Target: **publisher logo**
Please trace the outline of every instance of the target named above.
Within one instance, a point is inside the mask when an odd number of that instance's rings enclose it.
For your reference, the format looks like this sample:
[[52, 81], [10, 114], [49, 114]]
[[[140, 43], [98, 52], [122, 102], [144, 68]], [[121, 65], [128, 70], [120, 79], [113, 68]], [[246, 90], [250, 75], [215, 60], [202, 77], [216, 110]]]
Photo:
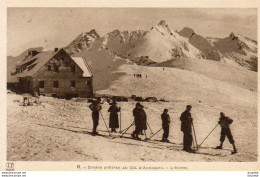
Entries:
[[14, 171], [14, 163], [13, 162], [9, 162], [7, 163], [6, 164], [6, 170], [9, 171]]

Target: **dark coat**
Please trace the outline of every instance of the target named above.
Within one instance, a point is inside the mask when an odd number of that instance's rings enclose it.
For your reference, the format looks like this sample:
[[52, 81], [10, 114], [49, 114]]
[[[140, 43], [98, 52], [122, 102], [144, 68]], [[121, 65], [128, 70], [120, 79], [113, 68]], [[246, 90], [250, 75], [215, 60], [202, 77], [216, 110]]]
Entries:
[[162, 126], [164, 129], [169, 127], [170, 123], [170, 118], [169, 114], [165, 113], [162, 113], [161, 117], [162, 121]]
[[111, 105], [108, 110], [108, 112], [110, 112], [109, 127], [110, 128], [119, 128], [118, 115], [119, 110], [120, 112], [120, 108], [115, 105]]
[[143, 130], [147, 130], [147, 117], [145, 112], [144, 109], [139, 108], [135, 108], [133, 109], [133, 113], [135, 124], [136, 126]]
[[180, 119], [181, 121], [181, 131], [186, 132], [190, 132], [192, 131], [192, 127], [190, 126], [192, 126], [192, 122], [191, 113], [187, 111], [184, 111], [181, 115]]
[[225, 116], [221, 116], [219, 119], [219, 122], [218, 122], [220, 125], [222, 129], [229, 129], [230, 128], [230, 124], [232, 124], [233, 120]]
[[99, 117], [99, 112], [102, 108], [101, 104], [98, 102], [97, 101], [93, 102], [93, 103], [89, 105], [90, 110], [91, 108], [92, 114], [92, 118], [94, 119], [98, 119]]

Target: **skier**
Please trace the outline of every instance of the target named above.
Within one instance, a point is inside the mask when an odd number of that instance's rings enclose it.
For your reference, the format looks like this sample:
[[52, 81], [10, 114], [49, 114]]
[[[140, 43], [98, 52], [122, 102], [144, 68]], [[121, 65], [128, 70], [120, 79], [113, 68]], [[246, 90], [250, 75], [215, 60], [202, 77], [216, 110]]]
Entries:
[[109, 127], [110, 129], [111, 127], [111, 132], [116, 132], [116, 128], [119, 128], [118, 115], [117, 113], [121, 110], [121, 107], [119, 107], [116, 105], [116, 101], [114, 100], [111, 106], [109, 107], [108, 112], [110, 112]]
[[233, 150], [231, 154], [233, 154], [237, 153], [237, 150], [235, 144], [230, 128], [230, 124], [232, 124], [233, 120], [225, 116], [226, 115], [222, 112], [220, 112], [220, 116], [218, 124], [219, 123], [221, 127], [221, 134], [220, 141], [220, 145], [215, 148], [218, 149], [222, 149], [223, 143], [225, 139], [226, 135], [229, 140], [229, 141], [233, 146]]
[[136, 126], [135, 131], [131, 134], [132, 138], [139, 140], [142, 140], [139, 137], [139, 135], [143, 129], [145, 130], [147, 129], [146, 124], [146, 115], [144, 109], [143, 111], [143, 106], [138, 102], [137, 104], [136, 102], [136, 106], [133, 110], [133, 113], [135, 125]]
[[91, 104], [89, 105], [89, 109], [90, 108], [92, 112], [93, 128], [92, 134], [95, 135], [99, 133], [97, 131], [96, 132], [99, 121], [99, 110], [100, 112], [102, 108], [101, 103], [101, 99], [99, 98]]
[[143, 131], [146, 136], [145, 132], [147, 129], [147, 117], [145, 112], [143, 108], [144, 108], [144, 106], [140, 104], [140, 111], [141, 121], [142, 131], [140, 132], [142, 136], [144, 134], [142, 133]]
[[183, 140], [183, 150], [189, 152], [194, 152], [194, 149], [193, 151], [191, 147], [192, 145], [192, 139], [193, 141], [192, 132], [192, 123], [193, 119], [191, 118], [191, 114], [190, 112], [192, 107], [191, 105], [187, 105], [186, 108], [186, 110], [182, 113], [180, 118], [181, 122], [181, 131], [182, 131], [184, 135]]
[[165, 142], [169, 142], [168, 138], [169, 134], [170, 118], [169, 114], [168, 113], [168, 109], [164, 109], [163, 113], [161, 115], [162, 123], [162, 127], [164, 131], [162, 138], [162, 140], [160, 141]]

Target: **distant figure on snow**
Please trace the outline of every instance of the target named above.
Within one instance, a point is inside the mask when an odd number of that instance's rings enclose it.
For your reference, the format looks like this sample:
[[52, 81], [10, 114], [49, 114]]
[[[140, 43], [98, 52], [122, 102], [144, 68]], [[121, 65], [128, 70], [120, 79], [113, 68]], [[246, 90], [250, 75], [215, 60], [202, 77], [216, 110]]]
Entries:
[[119, 128], [118, 115], [119, 110], [120, 112], [121, 107], [119, 107], [116, 105], [116, 101], [114, 100], [110, 107], [109, 106], [108, 112], [110, 112], [109, 127], [110, 129], [111, 127], [111, 132], [116, 132], [116, 129]]
[[139, 134], [143, 131], [141, 130], [146, 130], [147, 128], [146, 123], [147, 119], [146, 114], [143, 108], [143, 104], [142, 106], [139, 102], [135, 104], [137, 105], [136, 106], [133, 110], [133, 113], [135, 125], [136, 126], [135, 131], [131, 134], [132, 138], [139, 140], [142, 140], [139, 138]]
[[191, 105], [187, 105], [186, 108], [186, 110], [182, 113], [180, 118], [181, 122], [181, 131], [182, 131], [184, 135], [183, 140], [183, 150], [189, 152], [193, 152], [195, 151], [191, 149], [193, 139], [192, 134], [192, 124], [193, 118], [192, 120], [191, 114], [190, 112], [192, 107]]
[[99, 133], [95, 130], [97, 130], [97, 127], [99, 123], [99, 110], [100, 112], [102, 108], [101, 103], [101, 99], [99, 98], [91, 104], [89, 105], [89, 109], [90, 108], [92, 112], [93, 128], [92, 134], [95, 135]]
[[223, 143], [225, 139], [226, 135], [229, 140], [229, 142], [233, 145], [233, 149], [232, 154], [238, 153], [237, 152], [237, 150], [235, 144], [230, 128], [230, 124], [232, 124], [233, 120], [225, 116], [226, 115], [222, 112], [221, 111], [219, 121], [218, 123], [220, 124], [221, 128], [220, 146], [217, 146], [216, 149], [222, 149]]
[[161, 141], [164, 142], [169, 142], [168, 138], [169, 134], [170, 118], [169, 114], [168, 113], [168, 109], [164, 109], [164, 110], [161, 116], [162, 122], [162, 127], [164, 131], [163, 136]]

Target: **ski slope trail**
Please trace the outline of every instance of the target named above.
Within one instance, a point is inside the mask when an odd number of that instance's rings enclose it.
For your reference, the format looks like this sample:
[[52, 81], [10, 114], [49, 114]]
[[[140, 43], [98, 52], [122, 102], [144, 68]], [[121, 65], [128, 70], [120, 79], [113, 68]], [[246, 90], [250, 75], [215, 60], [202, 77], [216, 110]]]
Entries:
[[[246, 107], [235, 110], [232, 105], [225, 105], [221, 108], [207, 103], [200, 103], [176, 100], [175, 101], [151, 103], [147, 102], [142, 103], [147, 114], [148, 118], [148, 122], [153, 132], [155, 132], [161, 128], [161, 122], [160, 115], [164, 108], [168, 108], [171, 119], [170, 133], [169, 140], [173, 143], [164, 143], [157, 141], [161, 139], [162, 131], [157, 134], [149, 141], [137, 141], [130, 138], [134, 127], [131, 127], [124, 136], [126, 138], [120, 138], [120, 133], [113, 133], [111, 138], [108, 133], [101, 117], [98, 128], [99, 136], [92, 136], [90, 132], [92, 131], [92, 122], [91, 113], [88, 107], [89, 103], [85, 101], [79, 102], [43, 97], [39, 97], [43, 104], [40, 106], [19, 106], [23, 96], [12, 94], [8, 94], [8, 104], [7, 161], [14, 161], [18, 160], [29, 161], [134, 161], [166, 162], [179, 161], [195, 161], [199, 162], [206, 161], [257, 161], [257, 128], [252, 125], [256, 125], [256, 113], [250, 109], [246, 112]], [[230, 155], [232, 147], [227, 141], [224, 144], [224, 150], [217, 150], [212, 149], [219, 144], [220, 128], [217, 128], [212, 134], [204, 143], [202, 147], [196, 154], [192, 154], [182, 151], [182, 133], [180, 130], [180, 122], [179, 117], [187, 104], [193, 104], [192, 115], [194, 119], [194, 125], [196, 130], [198, 143], [200, 143], [214, 127], [218, 120], [219, 111], [232, 110], [226, 114], [235, 120], [231, 127], [239, 153], [235, 155]], [[122, 129], [126, 128], [133, 122], [132, 111], [136, 102], [121, 102], [117, 104], [122, 107]], [[109, 120], [108, 103], [103, 103], [102, 114], [107, 124]], [[146, 133], [148, 137], [152, 136], [151, 132], [147, 129]]]

